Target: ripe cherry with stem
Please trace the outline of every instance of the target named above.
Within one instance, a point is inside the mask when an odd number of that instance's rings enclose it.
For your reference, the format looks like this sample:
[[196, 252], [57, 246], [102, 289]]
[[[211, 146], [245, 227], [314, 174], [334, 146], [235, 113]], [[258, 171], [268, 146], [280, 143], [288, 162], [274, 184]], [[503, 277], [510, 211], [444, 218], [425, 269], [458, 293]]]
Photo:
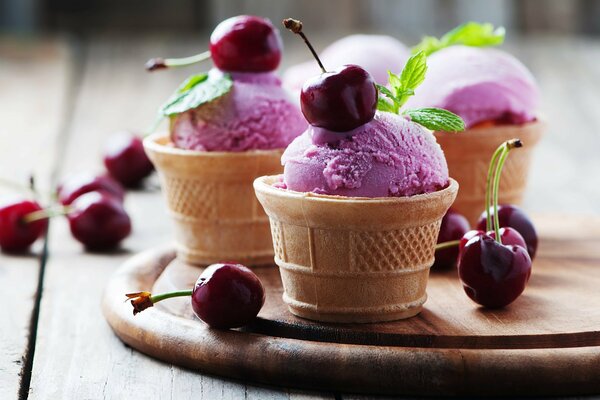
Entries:
[[[488, 233], [470, 231], [465, 236], [469, 237], [459, 255], [458, 268], [459, 277], [466, 293], [472, 300], [481, 305], [492, 308], [503, 307], [513, 302], [523, 292], [531, 274], [531, 260], [524, 246], [503, 242], [503, 238], [510, 238], [518, 240], [521, 245], [524, 241], [516, 231], [507, 234], [500, 232], [499, 224], [495, 223], [488, 215]], [[489, 214], [491, 208], [495, 216], [494, 221], [497, 221], [499, 184], [502, 168], [511, 150], [522, 146], [520, 139], [512, 139], [500, 145], [492, 157], [488, 173], [486, 188], [486, 207]]]

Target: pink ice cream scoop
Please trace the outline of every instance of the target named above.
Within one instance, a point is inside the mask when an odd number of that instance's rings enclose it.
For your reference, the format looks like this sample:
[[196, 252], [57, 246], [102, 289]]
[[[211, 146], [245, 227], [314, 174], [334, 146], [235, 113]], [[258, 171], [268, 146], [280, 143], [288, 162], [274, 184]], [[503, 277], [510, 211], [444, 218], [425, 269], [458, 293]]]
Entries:
[[[410, 54], [408, 48], [393, 37], [382, 35], [371, 35], [357, 34], [345, 37], [332, 43], [320, 53], [320, 57], [326, 68], [333, 68], [341, 65], [350, 64], [359, 65], [369, 72], [377, 83], [384, 85], [388, 82], [388, 70], [397, 73], [401, 71]], [[291, 67], [283, 75], [284, 86], [293, 91], [299, 91], [306, 80], [320, 73], [320, 70], [314, 59]]]
[[448, 167], [443, 153], [434, 136], [424, 128], [398, 115], [379, 111], [373, 120], [351, 131], [340, 134], [311, 126], [300, 136], [293, 141], [283, 154], [282, 161], [284, 168], [283, 187], [294, 191], [358, 197], [375, 197], [408, 196], [436, 191], [446, 187], [448, 183]]
[[496, 121], [512, 124], [521, 124], [535, 120], [539, 99], [539, 89], [530, 71], [512, 55], [497, 49], [460, 46], [452, 46], [432, 54], [428, 59], [428, 69], [425, 81], [419, 86], [414, 97], [410, 98], [406, 108], [437, 107], [446, 109], [460, 115], [468, 128], [485, 121]]
[[204, 104], [194, 109], [177, 115], [171, 118], [171, 138], [176, 147], [192, 150], [205, 151], [226, 151], [237, 152], [251, 150], [284, 148], [306, 129], [307, 124], [298, 106], [291, 101], [288, 94], [282, 87], [279, 78], [272, 72], [265, 73], [231, 73], [233, 80], [233, 87], [228, 93], [212, 102]]

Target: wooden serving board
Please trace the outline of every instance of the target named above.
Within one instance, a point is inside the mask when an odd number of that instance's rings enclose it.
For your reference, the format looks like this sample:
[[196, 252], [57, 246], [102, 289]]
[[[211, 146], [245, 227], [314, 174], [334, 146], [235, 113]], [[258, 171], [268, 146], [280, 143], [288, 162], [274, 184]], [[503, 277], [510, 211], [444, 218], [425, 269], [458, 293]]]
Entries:
[[536, 219], [541, 245], [534, 263], [532, 277], [524, 294], [510, 306], [500, 310], [483, 309], [471, 302], [464, 293], [454, 271], [432, 271], [428, 289], [429, 298], [420, 316], [403, 321], [375, 324], [322, 324], [295, 317], [288, 312], [281, 299], [282, 289], [276, 265], [253, 268], [267, 289], [267, 300], [256, 321], [242, 330], [222, 331], [210, 329], [193, 317], [188, 299], [172, 299], [133, 317], [130, 304], [123, 302], [124, 293], [145, 290], [161, 291], [191, 287], [202, 269], [178, 262], [171, 248], [152, 250], [136, 256], [126, 263], [109, 282], [103, 304], [105, 316], [116, 333], [124, 342], [153, 357], [201, 371], [240, 379], [276, 385], [339, 391], [397, 394], [448, 395], [543, 395], [600, 393], [600, 219], [562, 216], [547, 216]]

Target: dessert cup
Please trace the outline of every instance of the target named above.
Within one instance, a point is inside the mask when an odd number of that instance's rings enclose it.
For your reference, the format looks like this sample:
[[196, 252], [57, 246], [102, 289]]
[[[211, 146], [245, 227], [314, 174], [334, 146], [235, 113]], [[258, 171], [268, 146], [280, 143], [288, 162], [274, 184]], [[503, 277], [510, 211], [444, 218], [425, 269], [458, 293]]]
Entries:
[[434, 260], [434, 252], [441, 220], [455, 198], [458, 188], [458, 183], [451, 178], [449, 187], [437, 192], [409, 197], [365, 198], [334, 196], [298, 192], [272, 187], [279, 180], [280, 176], [266, 176], [255, 179], [254, 186], [258, 198], [270, 219], [276, 263], [279, 267], [284, 289], [283, 299], [292, 313], [303, 318], [326, 322], [363, 323], [396, 320], [410, 317], [419, 313], [427, 297], [426, 288], [430, 268]]
[[203, 152], [180, 149], [173, 146], [167, 134], [154, 134], [144, 140], [145, 150], [158, 171], [163, 191], [170, 213], [175, 225], [175, 238], [178, 257], [183, 261], [191, 264], [202, 265], [225, 261], [234, 261], [249, 265], [273, 263], [273, 250], [268, 219], [255, 197], [252, 184], [255, 178], [267, 174], [281, 173], [282, 169], [280, 160], [283, 149], [257, 150], [242, 152]]
[[435, 132], [437, 141], [444, 151], [449, 169], [449, 174], [460, 183], [460, 191], [452, 207], [465, 216], [473, 227], [476, 223], [479, 217], [485, 209], [485, 193], [486, 181], [490, 160], [494, 152], [501, 143], [512, 138], [518, 138], [522, 140], [524, 147], [510, 154], [502, 171], [500, 184], [499, 203], [521, 204], [526, 187], [533, 150], [545, 130], [545, 124], [539, 120], [521, 125], [504, 125], [469, 129], [459, 133]]

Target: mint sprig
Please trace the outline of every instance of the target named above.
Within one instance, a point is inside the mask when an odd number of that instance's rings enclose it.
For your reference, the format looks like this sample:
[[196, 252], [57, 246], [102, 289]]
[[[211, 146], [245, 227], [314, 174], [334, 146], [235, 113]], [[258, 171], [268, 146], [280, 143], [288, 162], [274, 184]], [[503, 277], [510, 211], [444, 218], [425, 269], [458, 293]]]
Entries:
[[162, 116], [171, 116], [182, 113], [214, 100], [222, 96], [230, 91], [233, 84], [233, 82], [229, 74], [223, 74], [203, 73], [190, 76], [187, 80], [183, 82], [180, 86], [160, 109], [158, 113]]
[[438, 108], [422, 108], [420, 109], [413, 109], [405, 111], [404, 114], [409, 116], [413, 122], [415, 122], [433, 131], [457, 132], [462, 131], [465, 129], [464, 121], [457, 115], [449, 111]]
[[377, 85], [379, 92], [382, 96], [379, 97], [378, 105], [378, 109], [389, 112], [398, 113], [400, 109], [413, 94], [414, 96], [414, 90], [424, 81], [427, 69], [426, 56], [424, 52], [419, 52], [410, 57], [407, 61], [400, 75], [396, 75], [388, 70], [390, 89], [381, 85]]
[[428, 55], [447, 47], [455, 45], [463, 45], [475, 47], [483, 47], [499, 45], [503, 43], [505, 36], [505, 29], [502, 27], [495, 28], [491, 23], [483, 23], [469, 22], [455, 28], [448, 32], [440, 38], [429, 36], [425, 36], [420, 43], [412, 48], [412, 54], [423, 52]]
[[408, 58], [406, 65], [399, 76], [389, 71], [389, 88], [381, 85], [377, 85], [380, 96], [378, 96], [378, 110], [408, 116], [412, 121], [432, 130], [436, 131], [457, 132], [465, 129], [464, 121], [457, 115], [449, 111], [437, 108], [425, 108], [408, 110], [401, 112], [402, 107], [410, 97], [414, 95], [417, 88], [424, 80], [426, 75], [427, 70], [426, 55], [422, 50]]

